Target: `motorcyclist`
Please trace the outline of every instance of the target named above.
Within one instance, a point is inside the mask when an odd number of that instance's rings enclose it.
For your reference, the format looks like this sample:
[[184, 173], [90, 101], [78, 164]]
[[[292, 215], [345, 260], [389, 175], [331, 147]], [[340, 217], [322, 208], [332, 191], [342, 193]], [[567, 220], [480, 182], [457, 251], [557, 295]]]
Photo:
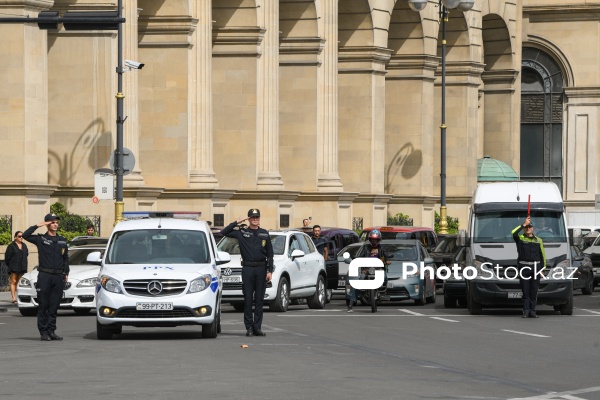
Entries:
[[[386, 286], [387, 280], [387, 268], [390, 263], [390, 259], [381, 246], [382, 235], [380, 231], [375, 229], [369, 233], [367, 242], [356, 256], [358, 257], [375, 257], [381, 259], [385, 268], [384, 288]], [[353, 306], [356, 305], [358, 295], [356, 289], [347, 282], [348, 288], [346, 301], [348, 308], [348, 312], [353, 312]], [[348, 278], [351, 279], [365, 279], [367, 274], [366, 268], [361, 268], [359, 272], [359, 278]]]

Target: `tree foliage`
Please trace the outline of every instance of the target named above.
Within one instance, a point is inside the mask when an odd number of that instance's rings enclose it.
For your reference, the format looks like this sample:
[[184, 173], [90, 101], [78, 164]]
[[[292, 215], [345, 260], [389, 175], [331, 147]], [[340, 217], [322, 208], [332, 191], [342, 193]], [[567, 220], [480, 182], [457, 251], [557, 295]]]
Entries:
[[[447, 215], [446, 219], [447, 221], [447, 233], [449, 234], [453, 234], [458, 233], [459, 227], [459, 219], [457, 218], [451, 218], [453, 217]], [[436, 233], [439, 233], [439, 228], [440, 230], [439, 223], [441, 218], [437, 211], [434, 211], [435, 221], [435, 226], [434, 228]]]
[[64, 236], [68, 242], [77, 236], [82, 236], [86, 235], [87, 226], [93, 222], [90, 219], [76, 214], [69, 213], [61, 202], [56, 202], [50, 206], [50, 211], [60, 217], [58, 234]]
[[387, 218], [387, 225], [398, 226], [413, 226], [413, 219], [409, 216], [402, 213], [397, 213], [395, 216]]

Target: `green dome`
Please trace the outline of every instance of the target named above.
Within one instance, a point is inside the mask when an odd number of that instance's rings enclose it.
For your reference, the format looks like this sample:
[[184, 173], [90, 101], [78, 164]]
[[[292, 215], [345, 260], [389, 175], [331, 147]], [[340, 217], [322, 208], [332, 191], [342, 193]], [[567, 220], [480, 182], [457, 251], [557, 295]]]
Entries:
[[520, 176], [508, 165], [500, 161], [489, 156], [484, 156], [484, 158], [477, 160], [477, 177], [478, 182], [493, 181], [518, 181]]

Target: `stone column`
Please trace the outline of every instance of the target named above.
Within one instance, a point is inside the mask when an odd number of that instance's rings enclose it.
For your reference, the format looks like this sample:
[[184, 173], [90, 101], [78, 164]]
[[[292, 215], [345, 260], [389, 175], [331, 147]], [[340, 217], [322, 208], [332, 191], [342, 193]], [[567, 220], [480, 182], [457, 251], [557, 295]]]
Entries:
[[258, 12], [260, 27], [266, 30], [261, 48], [261, 54], [258, 62], [257, 81], [257, 190], [283, 190], [283, 184], [279, 170], [279, 0], [265, 0], [258, 2], [261, 6]]
[[192, 7], [192, 17], [198, 19], [197, 25], [192, 38], [192, 46], [190, 58], [190, 147], [189, 146], [190, 156], [189, 187], [200, 189], [208, 189], [217, 188], [218, 184], [213, 167], [212, 85], [212, 0], [191, 1]]
[[338, 0], [323, 0], [318, 3], [319, 9], [319, 32], [325, 41], [321, 55], [321, 65], [318, 70], [318, 84], [317, 101], [318, 105], [317, 132], [317, 148], [319, 153], [317, 157], [317, 191], [344, 191], [338, 171], [338, 64]]
[[[136, 163], [132, 172], [124, 177], [124, 186], [140, 186], [145, 184], [140, 166], [140, 137], [139, 94], [139, 78], [138, 74], [143, 72], [135, 69], [124, 74], [123, 79], [124, 109], [124, 113], [127, 118], [123, 127], [123, 133], [124, 147], [131, 150], [136, 160]], [[126, 21], [123, 25], [123, 59], [138, 61], [143, 63], [145, 60], [139, 60], [138, 55], [138, 0], [128, 0], [123, 2], [123, 8], [122, 13]]]

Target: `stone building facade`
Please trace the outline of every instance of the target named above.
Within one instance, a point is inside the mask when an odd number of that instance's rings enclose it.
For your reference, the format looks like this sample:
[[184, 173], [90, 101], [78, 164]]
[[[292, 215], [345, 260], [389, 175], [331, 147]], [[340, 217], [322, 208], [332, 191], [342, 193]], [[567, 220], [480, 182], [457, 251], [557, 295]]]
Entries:
[[[440, 199], [441, 37], [437, 0], [420, 12], [411, 11], [406, 0], [124, 0], [124, 58], [144, 62], [144, 69], [124, 74], [125, 116], [124, 145], [136, 155], [136, 169], [125, 177], [125, 210], [201, 210], [205, 219], [225, 224], [254, 207], [260, 208], [266, 228], [296, 227], [309, 215], [316, 224], [348, 227], [384, 224], [387, 216], [401, 212], [413, 218], [415, 225], [433, 226]], [[553, 180], [560, 185], [567, 205], [574, 209], [593, 208], [599, 185], [600, 144], [597, 140], [600, 104], [599, 41], [600, 0], [476, 0], [472, 11], [451, 10], [447, 26], [447, 214], [466, 222], [468, 202], [477, 181], [477, 160], [487, 154], [512, 166], [523, 178]], [[0, 24], [0, 135], [2, 154], [0, 189], [1, 214], [12, 215], [15, 231], [39, 221], [55, 200], [63, 203], [71, 213], [102, 216], [102, 234], [109, 234], [114, 220], [114, 202], [106, 200], [93, 204], [95, 170], [107, 167], [116, 141], [117, 35], [115, 31], [39, 30], [36, 24]], [[0, 0], [0, 13], [11, 16], [37, 16], [38, 11], [115, 10], [115, 0]]]

